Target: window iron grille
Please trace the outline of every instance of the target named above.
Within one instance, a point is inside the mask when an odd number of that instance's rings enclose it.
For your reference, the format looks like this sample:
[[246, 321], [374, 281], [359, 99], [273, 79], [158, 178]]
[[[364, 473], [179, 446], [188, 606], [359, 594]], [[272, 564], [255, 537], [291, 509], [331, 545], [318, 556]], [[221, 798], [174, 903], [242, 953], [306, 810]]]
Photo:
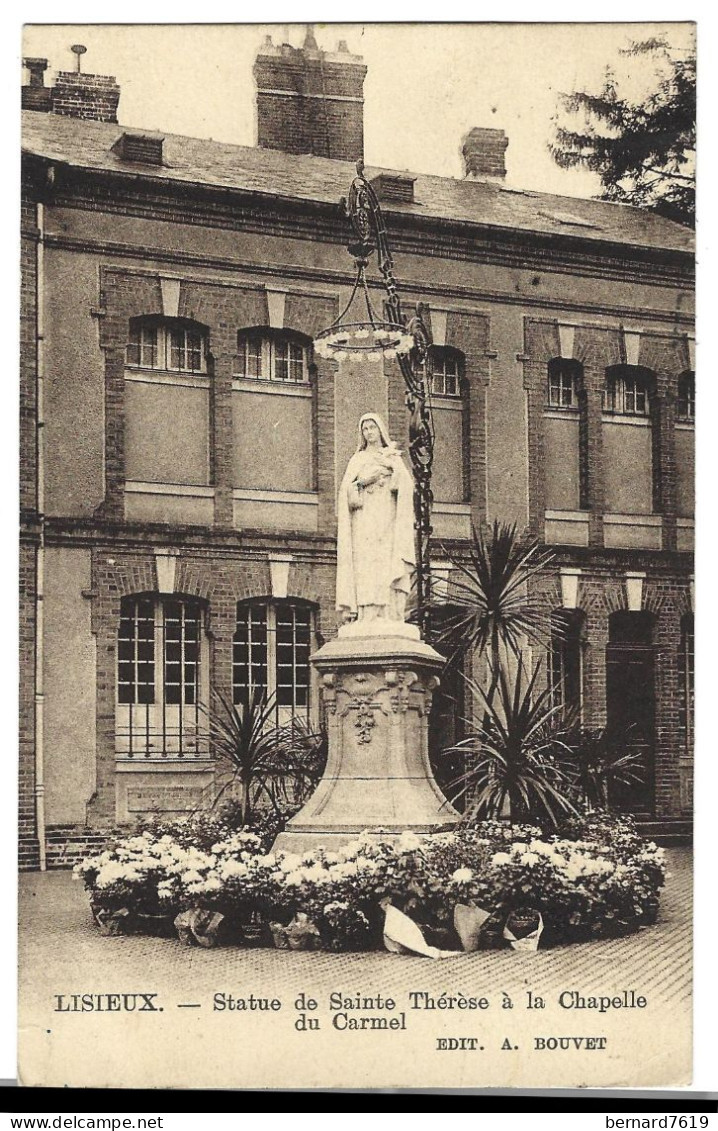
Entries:
[[116, 730], [116, 749], [119, 757], [132, 760], [208, 758], [208, 746], [200, 708], [202, 632], [200, 608], [198, 602], [176, 599], [155, 599], [143, 596], [123, 599], [118, 639]]

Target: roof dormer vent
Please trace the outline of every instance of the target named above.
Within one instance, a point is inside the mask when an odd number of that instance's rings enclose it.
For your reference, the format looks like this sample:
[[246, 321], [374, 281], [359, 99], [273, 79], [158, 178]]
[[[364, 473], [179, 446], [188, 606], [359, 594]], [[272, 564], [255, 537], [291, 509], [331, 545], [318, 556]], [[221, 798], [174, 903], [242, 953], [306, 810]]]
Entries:
[[388, 202], [409, 203], [414, 203], [414, 183], [417, 178], [407, 173], [381, 173], [370, 182], [379, 200]]
[[143, 132], [125, 130], [112, 148], [122, 160], [159, 166], [163, 164], [163, 148], [164, 136], [158, 133]]

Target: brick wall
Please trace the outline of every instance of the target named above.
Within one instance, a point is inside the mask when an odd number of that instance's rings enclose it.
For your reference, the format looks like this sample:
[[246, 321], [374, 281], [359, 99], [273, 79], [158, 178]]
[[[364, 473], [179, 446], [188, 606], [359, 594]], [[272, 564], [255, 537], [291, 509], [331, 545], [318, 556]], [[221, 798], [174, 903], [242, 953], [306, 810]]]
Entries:
[[258, 145], [290, 153], [309, 154], [343, 160], [363, 160], [363, 84], [367, 69], [360, 61], [349, 55], [346, 60], [329, 59], [323, 52], [286, 48], [278, 50], [272, 47], [268, 54], [260, 52], [255, 63], [254, 71], [257, 87]]
[[[92, 612], [92, 630], [97, 638], [97, 781], [95, 794], [88, 807], [88, 827], [94, 829], [108, 827], [115, 822], [115, 730], [116, 654], [121, 598], [126, 595], [157, 592], [155, 560], [150, 546], [129, 554], [116, 544], [108, 543], [93, 551]], [[202, 600], [210, 646], [211, 686], [231, 697], [232, 645], [236, 624], [237, 602], [252, 598], [267, 598], [272, 596], [267, 551], [251, 556], [234, 553], [230, 557], [218, 550], [180, 551], [175, 572], [175, 593]], [[288, 597], [309, 602], [316, 607], [315, 626], [318, 636], [326, 638], [335, 633], [337, 625], [334, 604], [335, 569], [333, 564], [322, 565], [298, 555], [290, 567]]]
[[37, 333], [37, 206], [30, 200], [23, 197], [21, 221], [20, 384], [20, 478], [21, 542], [19, 554], [19, 650], [20, 672], [19, 707], [19, 830], [21, 867], [36, 866], [38, 858], [35, 818], [35, 679], [36, 550], [38, 542], [36, 428]]
[[[653, 784], [655, 816], [659, 818], [675, 818], [686, 815], [686, 808], [681, 801], [681, 764], [685, 749], [685, 735], [680, 724], [681, 692], [679, 655], [682, 619], [690, 610], [690, 586], [685, 572], [653, 574], [649, 564], [643, 588], [642, 608], [652, 616], [655, 706], [655, 754]], [[624, 569], [617, 563], [596, 569], [577, 557], [573, 563], [580, 566], [577, 607], [584, 616], [583, 637], [583, 726], [593, 730], [605, 726], [607, 721], [606, 678], [606, 651], [610, 636], [610, 615], [627, 608]], [[562, 607], [558, 567], [531, 582], [531, 593], [544, 607], [547, 626], [550, 613]], [[545, 657], [540, 657], [545, 670]]]
[[120, 89], [114, 77], [74, 72], [59, 72], [52, 93], [52, 109], [56, 114], [90, 120], [116, 123]]
[[[606, 505], [602, 433], [602, 394], [607, 367], [623, 364], [620, 329], [575, 325], [573, 357], [582, 367], [579, 395], [579, 455], [582, 501], [589, 513], [589, 546], [603, 546], [603, 516]], [[653, 376], [654, 390], [651, 397], [653, 512], [663, 517], [663, 550], [676, 550], [676, 505], [675, 407], [680, 374], [686, 370], [685, 344], [681, 338], [642, 332], [638, 365]], [[534, 536], [542, 540], [546, 505], [546, 458], [543, 413], [547, 400], [548, 362], [560, 354], [558, 332], [554, 324], [527, 319], [525, 323], [524, 352], [524, 380], [528, 395], [529, 497], [530, 526]]]

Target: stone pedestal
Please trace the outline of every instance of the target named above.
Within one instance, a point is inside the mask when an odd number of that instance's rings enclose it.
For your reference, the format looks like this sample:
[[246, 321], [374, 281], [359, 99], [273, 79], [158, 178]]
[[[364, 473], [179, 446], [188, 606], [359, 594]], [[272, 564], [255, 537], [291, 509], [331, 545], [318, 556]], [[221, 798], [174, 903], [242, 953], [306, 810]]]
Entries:
[[316, 791], [275, 842], [274, 850], [301, 852], [317, 846], [336, 847], [351, 840], [368, 828], [399, 834], [406, 830], [421, 834], [443, 826], [450, 829], [459, 817], [435, 783], [428, 758], [428, 716], [443, 660], [434, 649], [420, 641], [416, 627], [397, 623], [391, 636], [385, 626], [373, 624], [363, 630], [356, 624], [340, 630], [339, 636], [311, 657], [320, 675], [328, 729], [329, 751], [326, 771]]

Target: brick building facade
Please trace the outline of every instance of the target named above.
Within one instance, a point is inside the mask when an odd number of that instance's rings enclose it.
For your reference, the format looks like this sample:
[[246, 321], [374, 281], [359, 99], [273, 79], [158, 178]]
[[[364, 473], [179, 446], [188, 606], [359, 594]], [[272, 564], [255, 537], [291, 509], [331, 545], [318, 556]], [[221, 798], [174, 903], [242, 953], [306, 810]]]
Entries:
[[[44, 60], [29, 60], [30, 82], [24, 90], [21, 369], [21, 864], [63, 864], [112, 827], [157, 809], [174, 813], [193, 808], [212, 776], [197, 709], [213, 686], [230, 696], [258, 671], [287, 712], [316, 713], [318, 698], [306, 656], [335, 630], [335, 496], [363, 411], [381, 411], [400, 445], [407, 435], [401, 375], [392, 361], [330, 363], [313, 354], [312, 338], [342, 310], [352, 284], [345, 223], [337, 205], [363, 152], [362, 61], [344, 50], [324, 53], [310, 37], [302, 50], [265, 44], [257, 57], [259, 148], [129, 130], [117, 122], [114, 78], [60, 74], [55, 87], [44, 87]], [[501, 184], [505, 139], [495, 130], [473, 130], [466, 142], [467, 180], [367, 170], [381, 198], [405, 303], [427, 302], [434, 344], [435, 562], [467, 545], [473, 525], [509, 519], [554, 550], [554, 564], [540, 585], [550, 606], [574, 626], [546, 657], [556, 695], [579, 706], [585, 726], [638, 717], [647, 781], [624, 804], [666, 827], [689, 816], [692, 804], [693, 270], [691, 233], [657, 216], [621, 206], [508, 190]]]

